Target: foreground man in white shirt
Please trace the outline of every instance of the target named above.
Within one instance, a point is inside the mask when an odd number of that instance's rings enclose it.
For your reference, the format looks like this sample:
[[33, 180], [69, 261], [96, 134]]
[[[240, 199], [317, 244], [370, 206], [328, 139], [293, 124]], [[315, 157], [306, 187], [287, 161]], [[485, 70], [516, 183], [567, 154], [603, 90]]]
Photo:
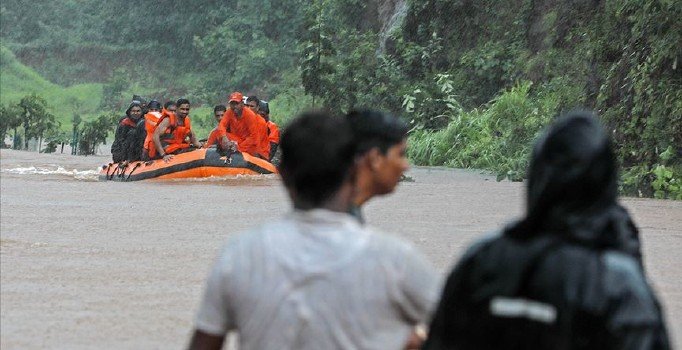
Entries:
[[435, 271], [419, 253], [407, 243], [360, 225], [348, 212], [355, 194], [354, 146], [352, 132], [344, 119], [320, 113], [306, 113], [288, 126], [281, 139], [282, 158], [280, 172], [295, 209], [283, 218], [231, 237], [223, 249], [210, 274], [196, 321], [196, 328], [189, 349], [221, 349], [227, 331], [239, 332], [240, 349], [404, 349], [415, 325], [427, 320], [439, 294], [439, 282]]

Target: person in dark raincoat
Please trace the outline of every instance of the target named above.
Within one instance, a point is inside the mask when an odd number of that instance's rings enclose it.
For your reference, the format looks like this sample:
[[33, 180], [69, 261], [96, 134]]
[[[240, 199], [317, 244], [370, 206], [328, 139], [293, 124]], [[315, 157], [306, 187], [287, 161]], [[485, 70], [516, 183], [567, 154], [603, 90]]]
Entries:
[[115, 133], [115, 137], [111, 149], [113, 161], [116, 163], [127, 161], [139, 160], [140, 156], [141, 155], [133, 153], [137, 145], [142, 143], [138, 142], [139, 134], [137, 131], [138, 123], [142, 123], [145, 121], [142, 117], [142, 106], [140, 102], [135, 99], [130, 105], [126, 111], [126, 115], [120, 120]]
[[625, 209], [617, 203], [617, 167], [610, 140], [594, 116], [590, 112], [576, 111], [557, 121], [536, 144], [532, 155], [527, 185], [527, 210], [526, 217], [472, 246], [461, 259], [447, 280], [440, 303], [434, 315], [425, 349], [669, 349], [670, 345], [659, 303], [645, 277], [642, 264], [637, 230]]

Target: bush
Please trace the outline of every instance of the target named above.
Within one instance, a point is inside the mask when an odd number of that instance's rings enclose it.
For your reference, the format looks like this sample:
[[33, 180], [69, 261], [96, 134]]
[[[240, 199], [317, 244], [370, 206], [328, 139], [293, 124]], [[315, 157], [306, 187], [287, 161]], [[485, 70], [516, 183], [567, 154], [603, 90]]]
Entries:
[[499, 179], [522, 180], [525, 174], [531, 148], [534, 140], [542, 130], [560, 110], [563, 99], [558, 98], [559, 94], [550, 85], [541, 87], [538, 92], [532, 94], [530, 82], [522, 82], [506, 91], [482, 108], [464, 112], [458, 104], [452, 103], [448, 104], [449, 112], [444, 115], [451, 120], [445, 129], [438, 131], [431, 131], [418, 127], [410, 136], [409, 156], [416, 165], [440, 165], [491, 170], [497, 174]]

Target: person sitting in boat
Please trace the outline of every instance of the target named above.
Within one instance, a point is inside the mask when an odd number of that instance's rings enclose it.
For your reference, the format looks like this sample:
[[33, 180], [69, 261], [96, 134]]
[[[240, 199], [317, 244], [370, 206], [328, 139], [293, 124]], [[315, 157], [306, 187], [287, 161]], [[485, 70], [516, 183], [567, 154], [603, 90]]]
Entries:
[[270, 150], [269, 159], [271, 160], [274, 158], [278, 148], [280, 136], [280, 131], [278, 125], [271, 121], [269, 116], [270, 112], [268, 102], [260, 100], [259, 103], [258, 113], [266, 122], [268, 129], [268, 140], [270, 144]]
[[[179, 99], [176, 103], [177, 109], [175, 113], [164, 111], [153, 133], [154, 153], [149, 155], [153, 159], [160, 156], [166, 163], [172, 159], [172, 154], [178, 154], [190, 149], [193, 146], [197, 148], [202, 148], [191, 128], [191, 122], [189, 117], [190, 103], [188, 99]], [[186, 141], [189, 137], [189, 143]]]
[[143, 97], [139, 95], [133, 95], [133, 96], [132, 100], [137, 101], [140, 103], [142, 110], [142, 115], [144, 116], [148, 111], [148, 105], [147, 100]]
[[166, 101], [163, 107], [159, 112], [155, 111], [145, 114], [145, 133], [146, 135], [144, 140], [141, 158], [144, 162], [152, 159], [151, 154], [155, 154], [156, 152], [155, 146], [153, 140], [153, 134], [155, 130], [159, 120], [163, 114], [175, 113], [176, 109], [176, 105], [174, 101]]
[[151, 100], [148, 105], [148, 112], [144, 114], [144, 120], [145, 122], [140, 125], [143, 127], [138, 126], [138, 131], [142, 137], [143, 141], [140, 147], [140, 158], [143, 160], [149, 160], [149, 147], [152, 142], [152, 135], [159, 118], [161, 117], [161, 104], [156, 100]]
[[131, 151], [133, 150], [136, 143], [137, 134], [136, 129], [138, 123], [141, 122], [142, 112], [141, 103], [134, 99], [126, 111], [126, 115], [121, 119], [119, 121], [115, 134], [114, 141], [111, 148], [112, 158], [115, 163], [120, 163], [135, 158]]
[[171, 112], [175, 112], [177, 108], [176, 106], [176, 102], [174, 101], [170, 101], [170, 100], [165, 102], [162, 111], [165, 110]]
[[226, 105], [216, 105], [214, 108], [214, 117], [217, 123], [216, 127], [211, 131], [207, 140], [204, 144], [204, 149], [220, 143], [220, 128], [219, 126], [223, 116], [227, 109]]
[[236, 143], [236, 147], [238, 151], [243, 152], [265, 159], [269, 159], [270, 146], [268, 141], [267, 128], [266, 122], [249, 108], [244, 108], [244, 100], [243, 95], [239, 92], [235, 92], [230, 95], [229, 102], [229, 108], [224, 114], [219, 125], [220, 131], [220, 145], [222, 149], [228, 149], [234, 145], [230, 142]]
[[253, 111], [254, 113], [259, 114], [259, 108], [260, 100], [256, 95], [252, 95], [247, 97], [245, 101], [246, 107], [247, 107]]

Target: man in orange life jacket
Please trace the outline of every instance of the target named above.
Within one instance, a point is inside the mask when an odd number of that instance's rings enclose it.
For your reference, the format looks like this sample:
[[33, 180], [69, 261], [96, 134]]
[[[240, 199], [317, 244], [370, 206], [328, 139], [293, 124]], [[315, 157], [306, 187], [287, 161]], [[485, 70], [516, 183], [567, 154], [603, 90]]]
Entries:
[[220, 143], [221, 134], [220, 129], [220, 123], [225, 112], [226, 112], [227, 108], [225, 105], [216, 105], [214, 108], [214, 117], [218, 125], [211, 131], [207, 140], [204, 144], [204, 148], [207, 148], [213, 145], [216, 145]]
[[270, 146], [270, 150], [269, 155], [267, 159], [271, 161], [277, 149], [279, 142], [279, 129], [276, 124], [270, 122], [269, 117], [269, 107], [267, 102], [260, 100], [257, 96], [253, 95], [246, 98], [246, 106], [252, 110], [255, 113], [263, 118], [266, 123], [268, 140]]
[[260, 100], [257, 96], [253, 95], [246, 98], [246, 106], [250, 108], [254, 112], [263, 118], [266, 123], [268, 139], [270, 146], [270, 157], [267, 159], [272, 159], [272, 157], [276, 151], [277, 147], [279, 143], [279, 130], [278, 126], [274, 123], [270, 121], [269, 116], [269, 107], [267, 102]]
[[130, 105], [126, 111], [126, 116], [121, 119], [120, 120], [115, 133], [115, 138], [111, 148], [112, 157], [114, 162], [118, 163], [130, 160], [136, 160], [132, 153], [136, 142], [135, 141], [137, 135], [136, 130], [137, 124], [141, 122], [142, 110], [140, 102], [135, 100]]
[[244, 108], [243, 94], [235, 92], [230, 95], [229, 102], [229, 108], [225, 113], [220, 123], [221, 148], [226, 149], [230, 148], [230, 141], [235, 142], [238, 150], [267, 160], [269, 156], [270, 147], [267, 134], [267, 127], [263, 119], [261, 118], [249, 108]]
[[[166, 163], [172, 159], [172, 154], [181, 153], [193, 146], [197, 148], [202, 147], [191, 128], [191, 124], [189, 116], [190, 104], [187, 99], [179, 99], [176, 104], [177, 108], [175, 113], [164, 111], [152, 136], [154, 145], [155, 154], [150, 154], [150, 158], [161, 157]], [[185, 142], [189, 136], [190, 143]]]
[[[145, 120], [145, 129], [146, 135], [143, 146], [142, 155], [141, 160], [147, 161], [152, 158], [149, 154], [156, 154], [155, 146], [153, 140], [153, 134], [155, 130], [159, 120], [163, 114], [175, 113], [176, 109], [176, 105], [174, 101], [167, 101], [162, 109], [159, 110], [150, 108], [150, 111], [144, 116]], [[151, 101], [150, 105], [156, 101]]]
[[268, 129], [268, 138], [270, 145], [270, 150], [269, 159], [272, 160], [276, 153], [278, 148], [280, 137], [280, 132], [279, 127], [275, 123], [270, 120], [269, 113], [269, 104], [265, 101], [260, 100], [259, 103], [258, 113], [266, 122]]

